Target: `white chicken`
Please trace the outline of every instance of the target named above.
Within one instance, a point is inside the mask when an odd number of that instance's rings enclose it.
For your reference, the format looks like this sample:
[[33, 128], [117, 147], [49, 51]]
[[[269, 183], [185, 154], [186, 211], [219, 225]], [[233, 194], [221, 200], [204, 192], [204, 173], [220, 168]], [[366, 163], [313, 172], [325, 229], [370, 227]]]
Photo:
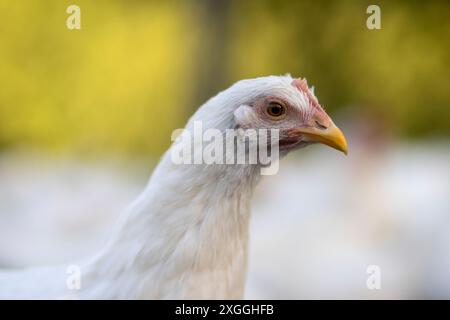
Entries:
[[[143, 193], [136, 199], [122, 215], [111, 238], [103, 249], [92, 258], [69, 265], [13, 270], [1, 270], [0, 275], [0, 298], [7, 299], [210, 299], [238, 299], [243, 297], [245, 280], [250, 202], [253, 190], [260, 176], [261, 164], [175, 164], [170, 154], [176, 146], [175, 142], [162, 158]], [[279, 133], [278, 144], [282, 154], [318, 141], [346, 153], [347, 145], [344, 136], [324, 111], [304, 79], [295, 79], [287, 75], [264, 77], [240, 81], [206, 102], [189, 120], [186, 129], [192, 130], [195, 122], [201, 121], [204, 129], [215, 128], [224, 133], [227, 129], [276, 129]], [[249, 153], [249, 148], [239, 149], [236, 145], [236, 152]], [[70, 284], [76, 276], [76, 286]]]

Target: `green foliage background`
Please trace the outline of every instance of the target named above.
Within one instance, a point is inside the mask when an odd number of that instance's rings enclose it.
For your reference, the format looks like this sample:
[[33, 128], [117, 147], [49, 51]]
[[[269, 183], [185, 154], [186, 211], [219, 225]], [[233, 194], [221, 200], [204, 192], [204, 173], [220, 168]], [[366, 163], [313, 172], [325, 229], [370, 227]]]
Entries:
[[[450, 46], [450, 1], [415, 2], [407, 1], [380, 1], [382, 30], [367, 30], [366, 25], [366, 8], [372, 1], [145, 1], [120, 1], [2, 0], [0, 6], [0, 150], [24, 146], [59, 152], [73, 152], [81, 154], [113, 153], [158, 155], [169, 145], [171, 130], [183, 126], [190, 114], [209, 97], [240, 79], [265, 75], [290, 73], [296, 76], [306, 76], [322, 103], [332, 114], [340, 112], [372, 114], [391, 125], [399, 136], [406, 139], [448, 138], [450, 134], [450, 92], [449, 88]], [[81, 7], [81, 30], [67, 30], [66, 25], [66, 7], [75, 3]]]

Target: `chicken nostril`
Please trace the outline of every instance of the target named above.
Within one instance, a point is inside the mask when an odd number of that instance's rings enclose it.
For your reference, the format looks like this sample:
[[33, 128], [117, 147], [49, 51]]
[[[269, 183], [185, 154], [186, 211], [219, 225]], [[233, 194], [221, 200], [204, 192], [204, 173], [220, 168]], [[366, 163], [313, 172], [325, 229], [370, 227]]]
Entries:
[[317, 121], [315, 121], [315, 123], [317, 127], [318, 128], [322, 130], [326, 130], [328, 127], [324, 125], [323, 125]]

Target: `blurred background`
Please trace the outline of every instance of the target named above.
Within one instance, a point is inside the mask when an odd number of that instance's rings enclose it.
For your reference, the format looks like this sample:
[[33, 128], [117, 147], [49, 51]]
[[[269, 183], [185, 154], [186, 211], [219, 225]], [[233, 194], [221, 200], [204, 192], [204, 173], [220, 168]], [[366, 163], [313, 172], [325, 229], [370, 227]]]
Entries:
[[[215, 0], [193, 1], [47, 1], [3, 0], [0, 7], [0, 267], [14, 267], [63, 262], [90, 255], [101, 247], [121, 210], [143, 189], [153, 168], [169, 145], [172, 131], [183, 126], [189, 116], [207, 99], [240, 79], [289, 73], [296, 77], [303, 76], [316, 88], [316, 95], [348, 138], [350, 154], [347, 158], [323, 146], [314, 146], [290, 155], [282, 161], [278, 175], [266, 177], [258, 188], [253, 203], [247, 298], [368, 298], [450, 298], [450, 95], [448, 75], [450, 67], [450, 4], [446, 1], [412, 2], [408, 1], [375, 1], [381, 8], [381, 30], [368, 30], [366, 9], [373, 1], [237, 1]], [[81, 30], [69, 30], [66, 26], [67, 6], [77, 4], [81, 10]], [[381, 271], [381, 290], [369, 290], [366, 285], [369, 265], [378, 265]]]

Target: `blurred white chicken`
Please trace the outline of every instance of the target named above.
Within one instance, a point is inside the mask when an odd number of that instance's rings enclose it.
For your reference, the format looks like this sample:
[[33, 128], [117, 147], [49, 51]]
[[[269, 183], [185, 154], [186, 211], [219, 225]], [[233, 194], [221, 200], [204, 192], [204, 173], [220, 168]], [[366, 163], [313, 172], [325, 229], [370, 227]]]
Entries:
[[[63, 298], [98, 299], [192, 299], [197, 298], [214, 299], [243, 298], [246, 267], [248, 228], [251, 195], [260, 175], [261, 164], [174, 164], [171, 155], [173, 145], [162, 158], [143, 193], [134, 201], [122, 216], [110, 240], [105, 247], [91, 259], [67, 266], [32, 268], [25, 270], [5, 270], [0, 273], [0, 298], [14, 299], [20, 298], [58, 299]], [[205, 103], [188, 122], [186, 129], [192, 132], [195, 122], [200, 121], [204, 130], [211, 128], [218, 129], [223, 133], [228, 129], [279, 129], [279, 143], [281, 155], [317, 141], [346, 152], [347, 146], [344, 136], [324, 111], [304, 79], [294, 79], [289, 76], [271, 76], [240, 81]], [[237, 138], [235, 152], [249, 153], [249, 149], [236, 147], [241, 142]], [[79, 283], [73, 287], [71, 282], [74, 276], [79, 276]]]

